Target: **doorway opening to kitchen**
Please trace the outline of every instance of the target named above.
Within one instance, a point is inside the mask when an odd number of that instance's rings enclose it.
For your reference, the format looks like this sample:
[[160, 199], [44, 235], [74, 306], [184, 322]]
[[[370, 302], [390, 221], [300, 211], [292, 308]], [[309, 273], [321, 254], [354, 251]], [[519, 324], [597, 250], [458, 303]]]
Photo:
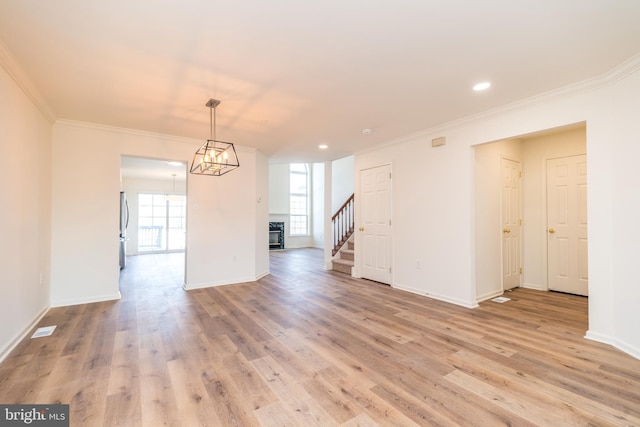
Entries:
[[154, 159], [122, 155], [121, 160], [121, 198], [124, 193], [126, 204], [126, 221], [121, 221], [121, 253], [124, 249], [126, 261], [121, 263], [120, 288], [124, 293], [123, 282], [142, 283], [142, 278], [149, 279], [150, 274], [154, 276], [153, 281], [168, 280], [179, 288], [184, 284], [185, 266], [187, 193], [187, 165], [185, 161], [175, 161], [168, 159]]

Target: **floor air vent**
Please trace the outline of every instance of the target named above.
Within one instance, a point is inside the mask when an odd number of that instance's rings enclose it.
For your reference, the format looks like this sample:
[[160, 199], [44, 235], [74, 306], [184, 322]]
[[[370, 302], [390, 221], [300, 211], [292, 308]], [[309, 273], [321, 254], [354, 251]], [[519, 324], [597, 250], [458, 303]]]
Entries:
[[52, 325], [54, 326], [50, 326], [39, 328], [38, 328], [32, 336], [31, 338], [37, 338], [42, 337], [49, 336], [52, 334], [56, 327], [56, 325]]

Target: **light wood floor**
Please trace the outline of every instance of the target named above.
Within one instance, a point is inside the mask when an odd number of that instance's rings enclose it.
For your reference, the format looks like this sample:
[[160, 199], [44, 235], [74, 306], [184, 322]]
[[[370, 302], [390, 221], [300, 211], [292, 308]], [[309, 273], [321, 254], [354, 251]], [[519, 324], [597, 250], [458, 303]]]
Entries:
[[72, 426], [151, 426], [170, 425], [195, 426], [260, 425], [264, 426], [473, 425], [483, 426], [640, 425], [640, 361], [610, 347], [584, 339], [587, 323], [587, 299], [581, 297], [519, 289], [507, 295], [512, 301], [502, 304], [487, 301], [473, 311], [393, 289], [387, 286], [322, 270], [321, 250], [271, 252], [271, 274], [258, 282], [184, 292], [181, 286], [180, 255], [132, 257], [122, 279], [122, 300], [52, 309], [39, 326], [58, 325], [52, 337], [24, 340], [0, 366], [0, 403], [70, 403]]

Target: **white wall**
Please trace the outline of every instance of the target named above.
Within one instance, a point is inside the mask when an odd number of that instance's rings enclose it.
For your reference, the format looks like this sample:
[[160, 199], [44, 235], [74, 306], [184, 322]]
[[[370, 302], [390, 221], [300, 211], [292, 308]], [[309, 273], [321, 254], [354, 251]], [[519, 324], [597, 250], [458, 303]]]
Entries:
[[[51, 301], [53, 306], [66, 305], [118, 298], [118, 222], [120, 180], [120, 156], [125, 155], [180, 160], [189, 162], [200, 141], [191, 140], [75, 122], [59, 121], [54, 127], [53, 159], [52, 260]], [[186, 289], [255, 280], [258, 255], [256, 225], [258, 180], [267, 180], [266, 176], [257, 177], [257, 171], [267, 169], [260, 166], [255, 150], [236, 146], [242, 166], [226, 175], [219, 177], [189, 175], [187, 179], [188, 206], [187, 213]]]
[[[635, 219], [640, 208], [640, 192], [635, 190], [635, 183], [640, 182], [640, 169], [635, 164], [640, 155], [640, 121], [636, 118], [640, 107], [640, 55], [600, 78], [449, 124], [398, 140], [355, 156], [356, 193], [359, 187], [359, 170], [391, 162], [393, 170], [393, 228], [392, 245], [393, 286], [470, 307], [477, 305], [476, 270], [475, 184], [473, 146], [491, 141], [501, 140], [586, 121], [587, 131], [589, 238], [589, 338], [611, 343], [640, 358], [640, 332], [636, 325], [640, 324], [640, 288], [634, 266], [637, 262], [637, 244], [640, 239], [640, 226]], [[445, 135], [448, 143], [440, 148], [431, 148], [430, 140]], [[356, 275], [361, 271], [362, 246], [356, 244]], [[416, 260], [421, 260], [422, 269], [416, 268]]]
[[[471, 224], [473, 153], [469, 146], [459, 143], [456, 137], [449, 134], [447, 146], [431, 148], [429, 136], [415, 136], [405, 141], [355, 155], [356, 220], [355, 229], [360, 226], [360, 211], [358, 207], [360, 180], [359, 171], [391, 162], [392, 174], [392, 261], [392, 286], [469, 307], [476, 306], [474, 272], [468, 256], [473, 253]], [[355, 277], [361, 275], [362, 251], [363, 245], [356, 231]]]
[[322, 163], [315, 163], [311, 165], [312, 171], [312, 187], [312, 199], [311, 222], [311, 227], [312, 247], [319, 248], [324, 248], [325, 217], [324, 213], [325, 209], [324, 201], [325, 189], [325, 165]]
[[354, 192], [354, 183], [355, 179], [354, 172], [354, 156], [349, 156], [332, 162], [332, 189], [331, 187], [332, 202], [331, 211], [333, 215]]
[[269, 239], [269, 181], [267, 178], [269, 175], [268, 159], [260, 152], [256, 150], [256, 192], [255, 231], [255, 274], [256, 278], [263, 277], [269, 273], [269, 253], [268, 255]]
[[[599, 178], [604, 174], [609, 174], [611, 187], [595, 194], [590, 190], [589, 216], [602, 209], [601, 205], [611, 199], [611, 210], [605, 210], [609, 221], [598, 222], [595, 231], [591, 215], [589, 219], [590, 238], [589, 263], [593, 262], [593, 257], [603, 255], [598, 251], [593, 253], [591, 249], [593, 245], [592, 235], [596, 233], [603, 238], [611, 237], [612, 249], [611, 257], [606, 259], [602, 267], [610, 266], [611, 275], [608, 281], [602, 281], [598, 289], [599, 295], [596, 301], [590, 293], [590, 313], [597, 312], [598, 324], [590, 328], [590, 337], [605, 340], [611, 339], [614, 344], [640, 358], [640, 281], [638, 274], [640, 231], [640, 222], [638, 218], [640, 210], [640, 192], [637, 188], [640, 178], [640, 168], [637, 163], [640, 158], [640, 72], [636, 71], [634, 75], [615, 85], [609, 93], [607, 101], [611, 103], [611, 114], [606, 129], [591, 130], [588, 124], [588, 162], [593, 163], [591, 137], [603, 145], [594, 149], [597, 155], [608, 148], [608, 156], [602, 158], [594, 165], [588, 165], [590, 186], [592, 174]], [[597, 169], [610, 164], [609, 170]], [[599, 304], [600, 298], [605, 300], [605, 304]], [[600, 314], [606, 321], [600, 322]], [[600, 293], [607, 294], [604, 298]], [[600, 336], [601, 330], [605, 336]]]
[[273, 215], [289, 215], [289, 164], [270, 164], [268, 168], [269, 170], [269, 213]]
[[0, 361], [4, 358], [13, 347], [45, 312], [49, 305], [51, 191], [49, 183], [51, 170], [51, 124], [14, 77], [15, 68], [9, 73], [10, 64], [6, 64], [6, 53], [0, 44], [0, 197], [2, 201], [0, 212], [0, 345]]

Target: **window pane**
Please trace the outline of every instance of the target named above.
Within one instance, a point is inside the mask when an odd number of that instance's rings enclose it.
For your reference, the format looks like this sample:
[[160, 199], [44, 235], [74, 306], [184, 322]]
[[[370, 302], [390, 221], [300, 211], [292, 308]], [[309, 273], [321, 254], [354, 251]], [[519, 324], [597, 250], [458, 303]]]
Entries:
[[138, 213], [140, 217], [151, 217], [153, 212], [151, 207], [149, 206], [139, 206], [139, 208]]
[[158, 217], [164, 217], [166, 213], [166, 206], [164, 205], [159, 205], [161, 206], [155, 205], [152, 207], [153, 211], [153, 216]]
[[291, 173], [290, 176], [290, 193], [299, 194], [307, 194], [307, 176], [302, 174]]
[[152, 225], [159, 228], [164, 228], [166, 223], [166, 219], [163, 217], [162, 218], [154, 217], [152, 220]]
[[290, 235], [307, 235], [307, 217], [299, 215], [290, 215]]
[[183, 209], [182, 207], [171, 206], [169, 209], [169, 216], [173, 218], [174, 217], [180, 217], [184, 216]]
[[290, 164], [289, 182], [290, 194], [289, 192], [290, 235], [308, 235], [308, 230], [309, 188], [309, 181], [307, 165], [302, 163]]
[[180, 217], [176, 218], [170, 218], [169, 221], [169, 228], [174, 229], [182, 229], [183, 227], [183, 219]]
[[293, 172], [300, 172], [305, 174], [307, 173], [307, 169], [305, 164], [303, 163], [292, 163], [294, 164], [290, 164], [290, 171]]
[[152, 225], [152, 218], [146, 218], [140, 217], [138, 220], [138, 224], [139, 228], [146, 227], [148, 227]]
[[138, 194], [138, 251], [154, 252], [172, 250], [185, 250], [186, 210], [186, 196], [158, 194]]
[[139, 206], [146, 205], [150, 205], [152, 202], [152, 195], [148, 194], [138, 194], [138, 202]]
[[293, 196], [293, 194], [290, 198], [290, 215], [307, 215], [307, 196]]
[[153, 202], [154, 206], [165, 206], [166, 202], [166, 198], [165, 195], [161, 194], [154, 194], [153, 197]]

